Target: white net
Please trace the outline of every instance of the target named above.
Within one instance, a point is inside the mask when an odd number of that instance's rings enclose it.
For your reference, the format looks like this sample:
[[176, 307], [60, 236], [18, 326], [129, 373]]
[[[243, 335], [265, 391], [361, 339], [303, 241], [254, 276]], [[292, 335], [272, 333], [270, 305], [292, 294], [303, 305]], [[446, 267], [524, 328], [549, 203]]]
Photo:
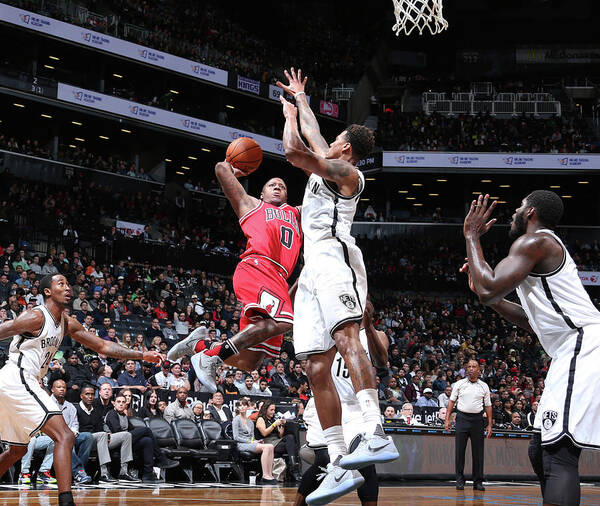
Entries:
[[418, 29], [420, 36], [427, 27], [433, 36], [448, 28], [448, 24], [443, 15], [443, 9], [442, 0], [393, 0], [396, 23], [393, 27], [393, 31], [398, 35], [402, 33], [408, 36], [413, 30]]

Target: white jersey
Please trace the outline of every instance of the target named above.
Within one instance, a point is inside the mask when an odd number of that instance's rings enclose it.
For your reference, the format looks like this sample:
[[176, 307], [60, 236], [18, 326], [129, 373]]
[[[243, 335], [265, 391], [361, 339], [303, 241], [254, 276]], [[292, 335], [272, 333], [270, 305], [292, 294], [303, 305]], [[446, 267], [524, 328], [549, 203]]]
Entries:
[[351, 197], [343, 196], [334, 188], [334, 184], [312, 173], [306, 185], [302, 206], [302, 229], [304, 236], [304, 254], [306, 262], [317, 249], [317, 244], [332, 239], [338, 239], [346, 243], [354, 244], [355, 241], [350, 232], [356, 211], [357, 203], [364, 188], [365, 183], [363, 173], [358, 170], [359, 178], [358, 188], [355, 195]]
[[522, 306], [527, 315], [530, 324], [537, 336], [545, 351], [553, 358], [557, 358], [557, 352], [565, 343], [568, 338], [578, 329], [587, 325], [600, 324], [600, 312], [595, 308], [582, 284], [577, 272], [577, 267], [561, 240], [550, 229], [542, 229], [535, 232], [550, 235], [563, 247], [563, 260], [559, 267], [549, 274], [541, 274], [531, 273], [516, 289]]
[[56, 322], [48, 309], [45, 305], [39, 305], [32, 310], [43, 312], [44, 322], [40, 331], [37, 336], [27, 334], [15, 335], [10, 345], [8, 361], [16, 366], [28, 375], [34, 376], [40, 378], [44, 377], [47, 371], [49, 363], [54, 356], [62, 342], [64, 331], [64, 317], [62, 314], [60, 321]]

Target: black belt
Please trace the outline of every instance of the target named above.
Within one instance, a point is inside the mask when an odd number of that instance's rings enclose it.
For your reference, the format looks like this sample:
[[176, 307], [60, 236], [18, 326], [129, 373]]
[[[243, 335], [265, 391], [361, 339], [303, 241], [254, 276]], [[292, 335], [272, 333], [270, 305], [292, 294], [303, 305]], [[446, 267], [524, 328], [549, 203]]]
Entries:
[[478, 416], [482, 416], [484, 412], [483, 411], [476, 413], [471, 413], [459, 411], [457, 410], [458, 413], [466, 416], [473, 417]]

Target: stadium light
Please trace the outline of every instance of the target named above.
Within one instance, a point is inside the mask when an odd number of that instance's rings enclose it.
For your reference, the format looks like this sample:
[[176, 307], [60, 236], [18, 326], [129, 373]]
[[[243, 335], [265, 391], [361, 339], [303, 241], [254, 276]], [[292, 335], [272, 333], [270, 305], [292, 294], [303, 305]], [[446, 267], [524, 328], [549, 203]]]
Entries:
[[416, 198], [414, 197], [406, 197], [406, 200], [416, 200]]
[[366, 178], [366, 181], [373, 181], [377, 180], [373, 177], [374, 178]]
[[78, 126], [82, 126], [82, 123], [77, 121], [71, 121], [71, 123]]
[[432, 197], [436, 197], [439, 196], [439, 193], [429, 193], [428, 195]]
[[399, 190], [398, 193], [402, 194], [406, 194], [409, 192], [406, 190]]
[[77, 137], [75, 139], [76, 141], [85, 142], [85, 139]]
[[412, 186], [417, 187], [421, 187], [424, 185], [421, 183], [412, 183]]
[[504, 184], [499, 186], [501, 188], [510, 188], [510, 185], [508, 184]]
[[231, 109], [235, 109], [235, 107], [231, 105], [227, 105], [224, 107]]
[[490, 179], [484, 179], [480, 181], [483, 183], [490, 183], [493, 181]]
[[195, 157], [190, 155], [189, 154], [187, 158], [191, 160], [197, 160], [197, 157]]
[[120, 79], [123, 78], [123, 75], [118, 74], [116, 73], [111, 74], [114, 75], [112, 76]]
[[186, 166], [183, 166], [182, 164], [181, 168], [186, 170], [190, 170], [190, 167]]
[[125, 129], [121, 129], [121, 132], [128, 133], [128, 134], [131, 133], [131, 130]]
[[100, 138], [104, 140], [109, 140], [109, 137], [103, 135], [99, 135], [99, 139]]
[[437, 182], [446, 182], [449, 180], [445, 179], [436, 179]]
[[55, 56], [49, 55], [49, 59], [55, 60], [56, 61], [60, 61], [60, 58]]
[[563, 195], [561, 196], [563, 199], [567, 199], [572, 198], [572, 195]]
[[174, 94], [178, 94], [180, 93], [176, 90], [170, 89], [169, 91]]
[[184, 175], [184, 173], [180, 171], [176, 171], [176, 174], [183, 175]]
[[47, 114], [43, 114], [42, 112], [41, 117], [45, 118], [52, 119], [52, 116]]
[[589, 181], [578, 181], [578, 184], [589, 184]]
[[211, 152], [211, 150], [207, 148], [202, 148], [200, 149], [204, 152]]
[[45, 64], [44, 67], [45, 68], [52, 70], [53, 70], [56, 68], [53, 66]]
[[18, 103], [13, 103], [14, 106], [20, 108], [25, 108], [25, 105]]
[[172, 160], [168, 158], [163, 159], [167, 162], [171, 162]]

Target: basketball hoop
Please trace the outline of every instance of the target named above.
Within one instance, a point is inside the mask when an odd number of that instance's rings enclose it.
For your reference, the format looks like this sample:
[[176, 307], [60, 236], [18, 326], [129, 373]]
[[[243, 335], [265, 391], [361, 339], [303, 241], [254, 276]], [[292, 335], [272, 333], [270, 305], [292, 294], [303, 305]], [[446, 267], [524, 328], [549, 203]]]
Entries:
[[429, 29], [431, 35], [435, 35], [448, 28], [448, 22], [444, 19], [442, 11], [443, 7], [442, 0], [393, 0], [394, 6], [394, 12], [396, 19], [396, 23], [392, 29], [398, 35], [403, 32], [407, 37], [416, 28], [421, 36], [425, 28]]

